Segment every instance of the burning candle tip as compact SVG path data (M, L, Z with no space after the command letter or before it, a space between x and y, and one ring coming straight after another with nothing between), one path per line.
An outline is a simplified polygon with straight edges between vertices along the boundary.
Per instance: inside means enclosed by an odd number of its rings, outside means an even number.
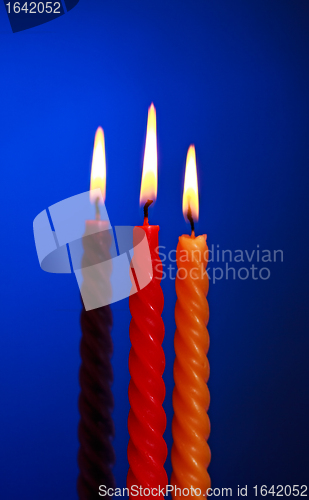
M95 201L95 210L96 220L100 220L100 213L99 202L100 200L98 196Z
M147 201L144 206L144 225L147 225L148 223L148 210L149 206L153 203L153 200L147 200Z
M188 209L187 213L187 217L190 223L191 227L191 236L194 237L195 235L195 231L194 222L191 210L190 203Z

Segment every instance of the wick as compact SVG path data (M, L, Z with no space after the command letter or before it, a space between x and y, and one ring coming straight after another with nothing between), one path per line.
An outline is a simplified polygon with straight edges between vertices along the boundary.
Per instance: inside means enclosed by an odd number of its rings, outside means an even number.
M153 203L153 200L149 200L145 203L144 208L144 225L148 225L148 210L149 206Z
M191 236L194 236L195 233L194 222L192 215L190 204L189 205L187 215L187 217L190 223L191 227Z
M100 215L99 200L100 200L98 196L95 201L95 208L96 220L100 220Z

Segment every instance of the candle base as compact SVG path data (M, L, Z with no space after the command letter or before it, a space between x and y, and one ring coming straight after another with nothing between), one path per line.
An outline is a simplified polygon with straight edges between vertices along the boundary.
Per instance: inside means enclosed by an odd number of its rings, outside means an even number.
M79 401L80 421L78 431L80 446L78 457L78 463L80 470L77 487L80 500L87 500L98 499L99 485L104 485L108 488L115 488L115 482L112 472L112 467L115 461L115 456L111 440L114 435L114 426L111 414L114 405L111 385L113 378L111 358L113 348L110 333L112 322L112 314L109 305L92 311L82 311L81 316L82 337L80 347L82 362L79 375L81 390Z

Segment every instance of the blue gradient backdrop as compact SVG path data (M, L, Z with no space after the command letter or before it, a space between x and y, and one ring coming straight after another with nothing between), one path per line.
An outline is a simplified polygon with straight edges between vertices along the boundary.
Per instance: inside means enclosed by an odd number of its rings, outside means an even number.
M178 236L189 230L180 210L186 151L191 142L196 145L200 187L200 218L196 232L207 232L209 244L222 249L283 249L285 261L266 264L272 272L269 280L222 280L210 285L209 300L211 315L209 324L211 376L209 383L212 399L210 408L212 461L209 469L214 487L249 486L251 498L253 485L304 484L308 478L308 344L308 261L309 3L302 0L254 0L130 1L81 0L75 8L57 20L21 33L11 33L4 5L0 5L1 96L0 105L1 224L2 234L0 368L1 390L0 433L0 498L6 500L76 500L79 343L80 295L73 275L51 275L40 270L34 244L31 222L40 211L58 201L88 189L93 138L98 124L105 129L108 171L106 204L113 225L133 225L142 222L142 213L138 204L147 110L152 100L157 108L159 171L158 199L150 214L152 223L160 224L160 243L170 250L176 247ZM126 455L127 444L129 323L128 304L126 300L115 308L113 359L117 464L114 469L118 485L124 487L128 465ZM176 299L173 280L164 280L165 370L167 427L165 438L171 451L174 309ZM171 475L170 453L165 467Z

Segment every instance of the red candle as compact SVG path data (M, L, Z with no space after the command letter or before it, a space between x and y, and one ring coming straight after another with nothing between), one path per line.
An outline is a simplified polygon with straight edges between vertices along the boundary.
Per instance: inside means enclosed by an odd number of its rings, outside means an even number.
M166 426L166 416L162 406L165 395L165 386L162 377L165 365L165 360L162 344L164 336L164 325L161 315L163 310L164 300L163 293L160 285L162 270L162 265L158 255L158 238L159 226L153 226L148 224L148 207L156 199L157 184L156 112L154 106L150 106L148 116L147 132L141 191L140 203L145 203L144 210L144 225L136 228L135 238L142 228L145 232L149 246L152 265L152 278L149 284L130 297L129 302L132 319L130 325L130 337L132 345L129 357L129 366L131 377L129 388L129 399L131 407L128 419L128 427L130 438L128 449L129 472L127 478L127 486L130 490L133 485L142 488L140 494L158 498L159 488L167 487L168 481L164 466L167 455L167 447L163 437ZM135 252L134 259L134 266L146 267L139 254Z

